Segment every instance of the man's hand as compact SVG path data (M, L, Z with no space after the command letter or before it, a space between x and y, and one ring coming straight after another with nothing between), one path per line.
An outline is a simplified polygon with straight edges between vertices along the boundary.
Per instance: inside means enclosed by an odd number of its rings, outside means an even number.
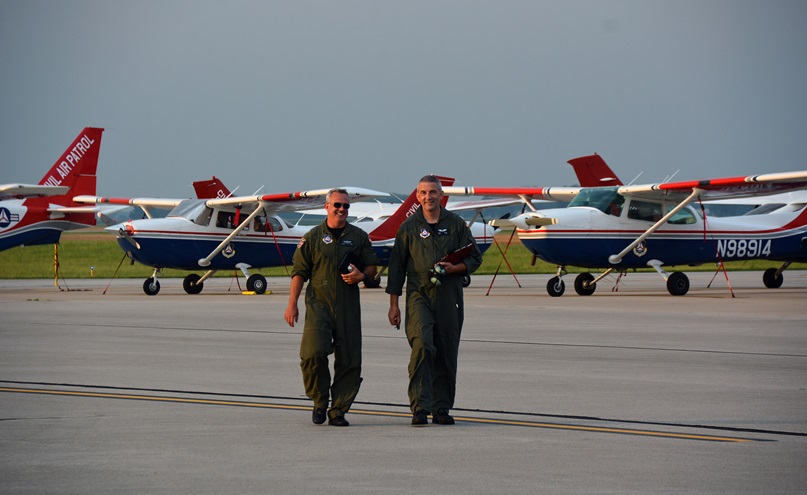
M356 265L350 264L351 270L346 274L340 274L344 282L349 285L357 284L363 281L366 275L355 266Z
M401 315L399 307L397 306L391 306L388 313L388 317L390 324L396 327L396 329L400 329Z
M299 311L296 302L294 304L290 303L287 308L284 316L286 322L291 326L289 327L293 327L298 320L299 316Z

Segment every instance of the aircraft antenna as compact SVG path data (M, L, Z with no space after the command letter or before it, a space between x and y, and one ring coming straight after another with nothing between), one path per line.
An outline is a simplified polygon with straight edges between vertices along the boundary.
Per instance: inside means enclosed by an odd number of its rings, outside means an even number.
M643 174L643 171L642 171L631 181L630 182L628 185L633 185L638 178Z
M253 196L257 196L260 191L264 188L264 185L261 185L253 194Z
M680 173L680 169L674 173L666 178L665 179L663 182L663 183L667 183L676 175L677 175L679 171Z
M227 198L232 197L233 197L235 192L240 188L240 186L236 186L234 190L230 192L227 196Z

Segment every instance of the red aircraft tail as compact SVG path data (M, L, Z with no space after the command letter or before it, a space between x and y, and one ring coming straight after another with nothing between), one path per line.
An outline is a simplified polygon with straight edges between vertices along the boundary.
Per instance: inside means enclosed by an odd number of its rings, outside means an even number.
M403 221L414 213L420 206L417 197L417 189L416 187L397 210L380 225L369 234L370 240L375 241L390 239L394 239ZM455 179L441 176L436 176L440 181L442 186L450 186L454 184ZM446 205L448 200L448 196L444 195L441 201L442 207Z
M198 199L218 199L230 197L231 193L227 187L217 177L213 176L212 179L192 182Z
M96 192L96 175L103 128L86 127L81 132L39 182L39 185L56 186L66 186L70 188L65 195L26 199L24 204L32 211L41 208L46 210L50 204L73 207L86 206L73 201L73 197L81 195L89 195L94 196ZM70 221L87 225L95 225L96 221L93 213L67 213Z
M601 157L597 154L581 157L567 161L574 169L581 187L620 186L623 184Z

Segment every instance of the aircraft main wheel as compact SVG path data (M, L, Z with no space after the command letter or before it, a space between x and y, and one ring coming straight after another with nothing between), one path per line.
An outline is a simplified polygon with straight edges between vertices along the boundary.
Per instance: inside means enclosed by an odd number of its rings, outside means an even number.
M145 294L152 296L158 294L160 287L160 282L151 277L146 279L143 285L143 289Z
M267 288L267 283L265 277L259 274L253 274L248 278L246 286L248 291L253 291L258 294L264 294Z
M667 282L667 286L668 292L672 295L677 296L684 295L688 292L690 284L688 278L684 273L678 272L674 272L668 277Z
M183 287L186 293L191 294L199 294L203 289L203 282L201 283L197 282L202 278L197 274L189 274L184 278L183 283Z
M471 276L467 274L464 274L462 277L462 285L465 289L466 288L470 285L471 281Z
M555 297L559 297L564 294L565 288L565 284L559 277L555 276L548 281L547 286L547 291L550 296Z
M591 295L595 292L596 288L596 284L591 283L594 279L593 275L589 273L581 273L575 278L574 287L577 294L583 296L587 296Z
M763 275L763 279L764 285L768 288L778 288L782 286L783 282L783 276L780 272L777 277L777 268L770 268L765 271Z

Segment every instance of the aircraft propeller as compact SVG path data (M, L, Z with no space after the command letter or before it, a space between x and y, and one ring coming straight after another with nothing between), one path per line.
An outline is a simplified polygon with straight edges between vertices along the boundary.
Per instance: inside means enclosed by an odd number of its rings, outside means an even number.
M131 237L134 233L134 228L128 224L118 230L119 237L123 238L133 245L136 249L140 249L140 245Z

